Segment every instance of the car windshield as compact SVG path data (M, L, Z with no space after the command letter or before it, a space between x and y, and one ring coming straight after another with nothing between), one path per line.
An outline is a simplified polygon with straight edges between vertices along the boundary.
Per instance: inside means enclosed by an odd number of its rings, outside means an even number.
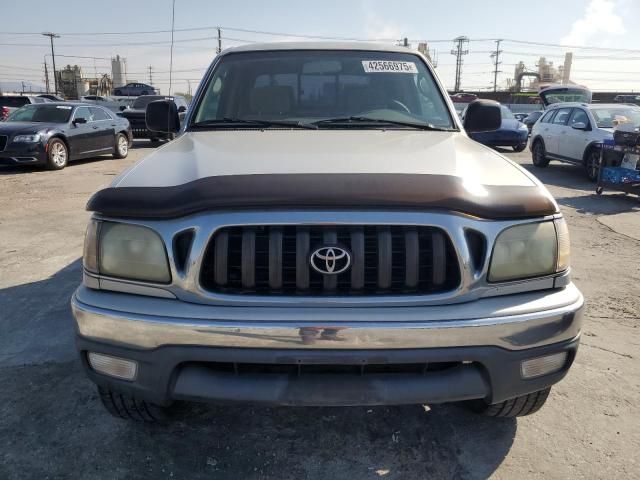
M634 107L624 107L597 108L592 108L591 111L599 128L611 128L615 127L617 123L622 123L631 122L636 126L640 126L640 108Z
M451 129L456 127L440 91L426 65L419 56L410 53L365 51L273 51L238 53L225 55L206 84L204 96L197 106L192 125L206 125L219 126L227 120L239 128L256 128L246 120L288 122L308 125L312 123L333 120L317 124L322 128L412 128L396 124L392 126L381 121L385 120L425 125L435 128ZM367 118L376 120L367 124Z
M65 123L69 120L72 110L72 106L52 105L42 104L40 105L31 105L25 106L13 112L5 121L10 122L35 122L58 123Z
M515 119L515 117L514 115L509 108L503 105L500 106L501 111L501 115L502 119Z
M173 97L157 96L150 95L148 96L142 96L137 98L134 102L132 106L133 109L144 109L147 105L153 101L160 100L173 100Z

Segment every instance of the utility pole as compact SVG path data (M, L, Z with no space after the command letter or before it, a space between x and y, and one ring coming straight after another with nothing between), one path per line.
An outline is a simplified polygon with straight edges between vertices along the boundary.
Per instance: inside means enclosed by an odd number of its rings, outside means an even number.
M470 52L466 49L464 49L465 44L468 44L469 40L467 36L461 36L454 39L454 49L450 50L452 55L456 56L456 71L454 91L457 92L460 90L461 84L461 77L463 61L463 56L468 54Z
M491 53L490 57L494 59L494 74L493 91L496 92L497 90L497 79L498 73L502 72L497 68L501 63L499 60L500 54L503 52L500 49L500 44L502 40L500 39L495 41L496 45L496 49L495 52Z
M150 66L148 67L149 73L149 85L153 86L152 75L152 66Z
M217 31L217 41L218 45L216 51L217 54L220 54L222 49L222 41L221 34L221 30L218 26Z
M44 65L45 78L46 88L46 92L49 93L50 91L50 87L48 71L47 64L45 60Z
M57 79L55 61L54 45L53 40L55 38L60 38L60 35L50 32L43 32L42 35L50 37L53 69L54 83L55 92L53 93L58 93Z

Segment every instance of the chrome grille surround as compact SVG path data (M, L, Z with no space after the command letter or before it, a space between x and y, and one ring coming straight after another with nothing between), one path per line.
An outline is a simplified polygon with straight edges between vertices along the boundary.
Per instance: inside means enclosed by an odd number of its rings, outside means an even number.
M193 240L184 266L176 264L175 255L169 254L172 283L167 286L95 275L85 271L85 284L90 287L168 298L174 298L193 303L220 305L255 306L310 306L327 307L393 305L441 305L465 302L484 297L555 288L567 285L569 281L569 271L537 278L500 283L488 283L487 274L493 245L498 234L504 229L514 225L553 220L561 214L537 218L517 220L485 220L454 212L402 212L396 211L290 210L286 211L255 211L209 212L168 220L143 220L110 218L95 214L95 219L140 225L154 229L164 241L169 253L176 234L186 231L193 231ZM330 295L254 295L211 292L200 285L201 269L206 248L217 230L228 227L264 226L266 225L315 226L319 225L336 226L369 225L438 227L451 239L460 270L460 282L456 288L445 292L426 294L336 296ZM476 268L466 235L470 231L478 232L486 238L486 245L481 268Z

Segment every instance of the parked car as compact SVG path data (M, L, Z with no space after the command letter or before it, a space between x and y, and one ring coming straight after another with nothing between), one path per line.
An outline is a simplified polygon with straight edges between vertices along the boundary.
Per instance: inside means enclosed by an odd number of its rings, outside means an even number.
M460 92L455 94L450 95L451 100L455 103L469 103L473 101L478 99L478 96L474 94Z
M48 99L40 97L28 95L0 95L0 120L6 120L10 113L25 105L50 102Z
M58 95L54 94L41 94L36 97L44 98L54 102L64 102L65 100L64 98Z
M614 121L618 120L627 119L636 125L640 125L640 107L616 104L560 103L551 106L534 126L531 135L531 147L533 164L540 168L546 168L551 160L556 160L582 166L589 180L597 181L600 159L600 151L599 144L605 139L613 139Z
M111 97L107 96L93 95L89 95L85 96L81 96L81 101L102 102L113 102L116 100Z
M152 86L146 84L140 83L130 83L124 86L113 89L113 95L118 96L128 96L151 95L157 94L160 92Z
M637 104L640 100L640 96L636 95L616 95L614 98L614 102L621 103L626 103Z
M521 152L526 148L528 137L528 129L522 122L518 121L506 105L500 105L501 119L501 124L500 128L494 131L469 133L470 137L483 144L494 147L503 147L505 146L512 147L515 152ZM463 118L467 114L463 111Z
M169 100L174 102L178 110L181 121L184 117L188 106L186 99L181 96L174 96L170 97L150 95L145 95L137 98L129 109L124 106L120 106L121 112L117 114L122 116L130 122L134 138L149 138L153 143L161 139L169 140L173 138L174 134L165 134L158 132L154 132L148 129L145 120L145 116L147 105L152 102L158 100Z
M545 112L541 110L539 111L531 112L522 122L524 123L530 133L531 133L533 126L538 120L542 115Z
M27 105L13 112L0 126L0 164L11 165L43 165L52 170L58 170L65 167L68 161L110 153L116 158L126 158L131 141L130 127L127 120L120 118L103 108L86 104L63 102L31 105Z
M555 201L536 177L498 153L477 144L465 134L500 128L499 104L480 100L469 105L463 126L446 99L447 94L425 57L404 47L358 43L275 43L231 48L218 55L198 89L181 128L176 103L158 99L147 106L146 121L151 130L182 134L121 174L109 187L94 194L86 208L94 213L85 236L83 283L72 297L77 347L88 377L97 384L101 401L114 416L154 422L174 400L263 403L269 405L353 405L422 404L463 401L475 411L495 417L528 415L545 403L552 385L563 378L574 359L580 335L583 298L569 278L567 226Z

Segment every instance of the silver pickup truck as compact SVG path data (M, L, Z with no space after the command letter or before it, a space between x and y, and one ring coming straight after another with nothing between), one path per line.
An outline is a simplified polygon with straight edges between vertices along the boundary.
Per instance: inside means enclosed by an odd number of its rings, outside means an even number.
M151 422L165 416L172 401L249 402L276 405L374 405L461 402L488 416L530 415L543 405L553 384L563 379L577 354L584 298L569 278L569 231L555 201L535 177L498 153L471 140L466 134L499 127L500 109L494 102L478 100L469 105L463 126L435 72L423 56L406 48L365 44L285 43L234 47L217 56L202 81L182 127L173 102L151 102L145 119L150 130L178 134L177 139L139 161L91 198L86 208L93 212L84 243L84 281L72 297L79 355L107 410L119 417Z

